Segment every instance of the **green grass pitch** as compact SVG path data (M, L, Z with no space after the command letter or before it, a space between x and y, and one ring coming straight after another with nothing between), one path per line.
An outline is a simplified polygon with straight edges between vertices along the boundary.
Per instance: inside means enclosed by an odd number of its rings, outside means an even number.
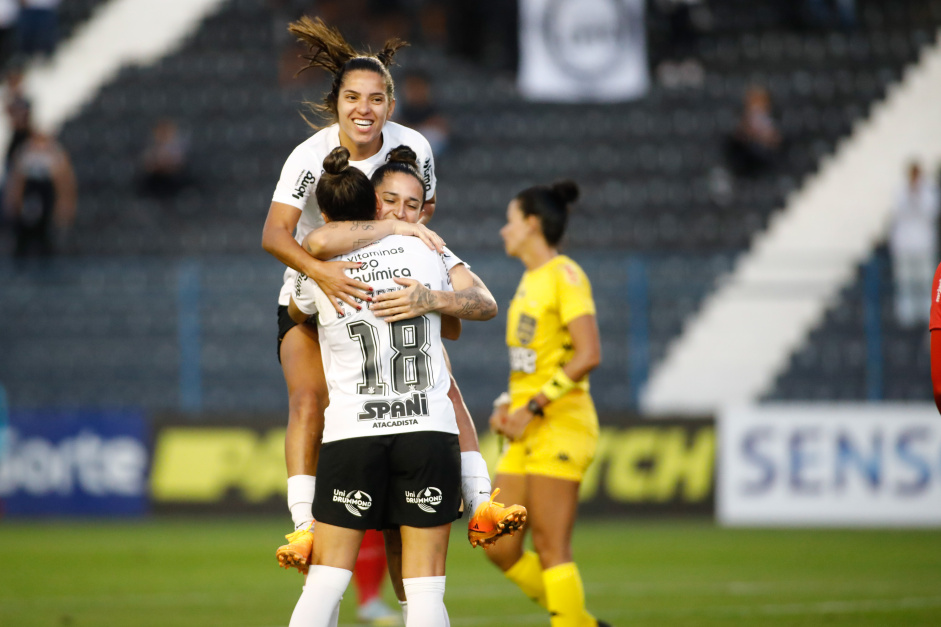
M763 627L808 626L941 626L941 530L851 530L723 529L706 520L682 521L581 520L576 530L575 550L591 612L618 627L759 625ZM300 574L277 569L274 552L286 527L284 518L158 518L137 522L42 522L0 521L0 625L7 627L273 627L287 624L302 583ZM549 625L548 615L521 594L486 561L480 549L472 550L456 525L449 558L446 601L453 627ZM340 625L355 625L353 589L343 601Z

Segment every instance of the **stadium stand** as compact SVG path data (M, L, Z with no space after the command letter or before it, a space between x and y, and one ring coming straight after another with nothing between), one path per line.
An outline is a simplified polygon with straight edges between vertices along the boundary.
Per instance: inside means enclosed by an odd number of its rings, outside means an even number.
M66 40L72 35L76 28L89 19L98 8L106 2L106 0L71 0L60 4L58 11L60 40Z
M859 25L850 31L795 28L783 2L756 9L748 0L713 0L714 26L697 43L705 74L701 88L654 85L644 100L612 105L533 104L521 102L511 76L418 45L401 52L402 69L423 71L435 81L438 106L451 120L452 150L438 162L439 206L433 225L485 280L501 304L507 303L520 273L503 256L497 234L508 199L525 186L563 176L576 179L586 190L567 245L594 281L606 361L593 377L594 396L602 409L636 407L639 386L707 294L785 202L927 46L941 23L941 1L859 0ZM1 345L11 347L0 373L14 404L25 406L98 403L172 409L181 406L179 267L194 258L199 274L202 409L281 408L287 402L274 353L274 296L280 281L277 264L260 253L261 226L282 162L299 139L310 132L297 110L319 88L285 89L278 84L278 28L270 9L255 0L230 0L176 52L147 67L127 67L61 129L61 140L73 156L82 196L78 218L61 260L43 270L0 265ZM830 319L805 344L768 398L867 398L871 391L861 378L867 362L856 327ZM724 168L723 139L734 126L744 90L753 83L768 87L785 141L784 155L773 172L755 179L734 179L731 196L716 198L714 174ZM137 163L152 124L166 116L189 132L194 185L166 204L137 195L134 185ZM457 377L478 414L506 383L501 318L486 325L467 324L464 338L451 351ZM923 373L925 349L883 317L886 369L906 360L892 355L920 355L907 365ZM652 13L648 27L652 65L662 56L665 25ZM903 386L888 382L881 388L885 398L926 398L927 386ZM844 377L829 377L825 387L813 381L827 376L834 354L851 363ZM848 288L832 311L846 309L862 288ZM136 299L123 297L128 281L147 286Z
M763 400L878 400L927 401L932 398L929 382L930 360L927 335L924 329L904 329L896 323L890 292L891 280L890 261L884 246L880 246L866 263L860 266L853 281L841 291L839 298L805 344L791 356L787 369L776 380L773 390Z
M442 207L459 204L462 211L441 212L438 229L467 248L497 248L500 242L493 236L508 198L523 185L555 176L570 176L583 183L587 193L582 204L592 217L592 227L575 230L571 247L623 247L635 251L709 252L746 249L752 236L833 147L928 42L941 18L938 3L912 3L910 21L884 9L893 3L864 3L860 28L850 32L804 32L780 25L784 17L750 10L733 2L714 2L717 28L699 41L706 77L702 89L656 87L641 101L611 105L521 104L511 77L415 46L402 53L402 64L434 76L438 103L452 121L455 150L439 162ZM102 91L96 102L66 126L61 137L72 153L96 155L78 168L88 207L74 251L86 253L167 253L254 252L257 226L284 157L308 130L298 114L304 94L278 89L275 29L254 27L273 18L260 3L235 1L210 18L183 49L150 68L128 68ZM709 197L709 173L723 165L722 140L734 125L742 95L749 84L765 84L771 92L787 145L781 168L765 179L736 181L736 193L728 205L718 206ZM166 221L167 210L135 201L130 182L148 127L159 116L174 118L190 131L200 188L179 201L180 222ZM155 226L146 242L137 241L124 221L143 213ZM481 217L471 229L463 217L470 213ZM203 235L214 226L222 235L209 241ZM193 89L208 82L214 89Z

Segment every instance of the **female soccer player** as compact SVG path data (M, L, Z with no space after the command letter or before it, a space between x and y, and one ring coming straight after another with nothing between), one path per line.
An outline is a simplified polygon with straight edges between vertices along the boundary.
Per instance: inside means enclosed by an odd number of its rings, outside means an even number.
M329 402L315 326L294 324L287 312L291 289L299 273L314 279L337 307L339 302L351 306L371 299L368 284L345 273L357 265L350 262L321 262L299 246L309 232L323 222L311 193L320 175L324 158L334 148L342 145L351 152L351 164L368 174L381 164L391 148L405 143L417 151L423 183L421 219L426 222L434 212L436 183L432 153L427 141L417 132L389 121L395 106L393 81L388 69L397 50L406 44L397 39L389 40L376 56L355 51L336 29L329 28L319 19L304 18L291 24L288 29L309 47L307 68L319 67L333 74L333 86L316 109L334 122L298 146L286 161L266 219L262 241L263 247L287 266L279 299L278 319L279 327L278 357L281 362L289 394L289 416L285 445L288 480L288 502L296 528L301 535L290 534L282 563L305 569L304 555L309 554L310 540L303 532L310 524L319 446L317 436L323 429L323 411ZM473 425L454 380L449 392L464 433L464 424ZM490 482L483 458L478 457L462 469L465 475Z
M331 118L333 123L300 144L286 161L276 188L263 231L262 246L287 266L279 299L279 356L287 385L289 397L289 416L285 447L289 497L296 526L309 523L309 507L313 494L313 472L316 467L318 451L314 437L322 431L323 409L328 402L316 329L308 325L294 325L286 312L295 277L300 273L312 278L333 301L356 307L355 299L368 300L369 285L348 275L345 271L357 265L351 262L327 263L319 261L301 248L300 243L307 234L322 223L313 191L322 171L323 160L333 148L342 145L350 151L352 164L368 174L381 164L390 148L405 143L415 147L425 165L425 204L434 205L435 178L430 147L419 133L388 121L394 109L394 88L388 68L396 52L404 43L398 40L389 40L381 52L373 56L357 53L337 31L327 27L321 20L305 17L289 26L289 30L309 46L308 67L322 67L334 76L332 89L316 109Z
M500 231L508 255L520 259L526 269L509 309L506 335L510 359L509 391L496 400L490 421L491 429L511 440L499 461L494 484L511 502L526 505L535 553L523 550L523 533L487 548L487 556L507 577L550 612L552 627L592 627L603 624L586 611L581 578L572 557L571 538L576 516L579 484L593 458L598 436L598 423L588 384L588 373L601 362L601 348L590 284L582 269L571 259L559 253L558 246L566 228L569 205L579 197L577 185L570 181L525 189L508 204L506 225Z
M415 159L415 154L407 145L390 150L386 163L374 172L372 180L377 195L378 209L376 222L330 222L309 233L301 245L315 257L322 259L349 252L391 234L414 235L421 237L430 245L437 241L424 236L433 233L417 223L420 213L423 184ZM429 312L444 313L441 336L455 340L460 332L460 319L490 320L496 313L496 303L484 284L446 247L443 254L453 291L431 291L415 279L400 277L393 280L404 288L379 293L370 307L375 315L390 323L420 316ZM490 544L504 534L511 534L525 523L526 509L519 506L504 507L490 498L489 474L480 454L474 426L469 420L463 424L459 421L462 468L462 493L466 509L474 513L469 523L469 536L473 544ZM401 541L396 532L387 530L386 546L391 558L390 573L400 602L406 600L401 585ZM310 550L305 545L293 549L290 544L279 550L279 558L296 566L300 562L305 563ZM287 312L298 323L304 323L309 316L298 309L293 297ZM479 465L481 478L467 472ZM359 578L360 564L353 574ZM310 537L309 532L296 535Z
M278 353L289 394L289 415L285 441L285 454L288 478L288 501L296 531L310 525L319 447L318 435L323 429L323 411L329 402L315 326L294 324L286 313L290 291L298 272L310 277L336 302L355 303L354 299L368 300L368 284L345 273L355 263L323 263L305 252L299 244L309 231L323 223L312 193L322 171L323 160L333 148L341 145L350 150L353 164L368 174L383 162L388 148L404 143L415 146L425 167L425 203L429 217L434 208L435 180L431 149L421 134L389 121L395 106L393 82L388 68L404 41L390 39L376 56L355 51L336 29L329 28L319 19L303 18L289 25L289 31L308 46L307 69L320 67L333 75L333 85L321 104L311 107L332 123L296 147L285 163L268 212L261 241L264 248L287 266L279 299L278 316ZM377 555L369 569L371 574L357 581L380 582L384 568L381 552L367 550L364 555ZM367 585L360 597L371 595L374 585ZM301 544L309 551L309 538L301 538ZM368 543L375 549L376 540L373 536Z
M441 316L435 312L389 324L375 317L368 307L342 305L337 312L331 299L300 275L295 282L292 306L309 315L316 311L331 396L324 420L323 443L317 468L320 485L314 500L315 525L312 560L304 589L290 621L292 626L326 627L335 623L341 597L350 580L365 529L399 527L402 540L402 571L404 588L409 607L407 627L440 627L449 623L444 605L445 569L450 523L458 517L461 499L460 454L457 423L448 393L450 383L440 338ZM416 238L392 235L342 257L359 265L358 274L369 274L377 289L392 290L399 288L393 277L409 277L442 292L451 288L444 258ZM348 162L350 152L343 147L333 150L324 163L324 172L316 188L318 204L327 221L360 221L375 216L375 191L366 176Z

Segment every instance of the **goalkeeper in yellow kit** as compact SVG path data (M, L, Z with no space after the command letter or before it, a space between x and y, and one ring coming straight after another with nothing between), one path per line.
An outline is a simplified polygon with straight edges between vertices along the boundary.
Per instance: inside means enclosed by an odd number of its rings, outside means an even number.
M558 252L558 245L564 233L570 204L578 198L578 185L568 181L525 189L508 205L506 225L500 230L507 254L521 260L526 269L509 309L506 338L510 356L509 391L496 400L490 422L491 429L510 439L497 466L494 485L508 501L525 505L535 552L524 550L522 533L487 548L487 555L521 590L549 611L552 627L606 627L586 611L581 578L572 556L571 538L576 516L580 482L594 455L598 437L598 420L588 387L588 373L600 363L601 351L590 284L584 272L574 261Z

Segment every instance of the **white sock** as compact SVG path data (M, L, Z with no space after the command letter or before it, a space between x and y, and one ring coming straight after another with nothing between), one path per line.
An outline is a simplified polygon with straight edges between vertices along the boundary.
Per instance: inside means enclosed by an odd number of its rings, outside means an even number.
M407 601L398 601L402 611L403 617L403 624L407 624L408 616L408 606Z
M445 627L449 624L444 603L445 584L446 576L402 579L409 608L406 627Z
M486 463L479 451L461 452L461 477L462 495L468 515L472 516L480 504L489 501L491 494L491 484L489 472Z
M335 627L338 622L339 608L344 592L348 586L352 576L352 572L348 570L325 566L311 566L301 595L292 614L289 627Z
M312 508L315 492L315 476L307 475L294 475L287 478L287 501L296 530L304 527L313 520Z

